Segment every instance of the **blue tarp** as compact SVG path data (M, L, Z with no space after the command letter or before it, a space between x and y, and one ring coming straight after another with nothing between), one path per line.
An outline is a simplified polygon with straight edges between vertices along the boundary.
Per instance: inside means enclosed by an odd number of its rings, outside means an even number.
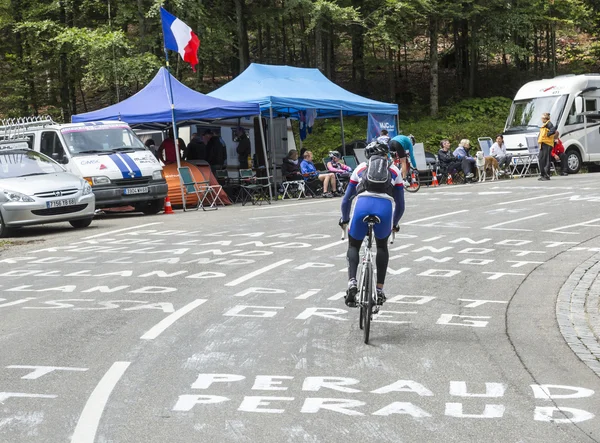
M370 113L398 115L398 105L372 100L349 92L329 80L317 69L267 65L253 63L237 77L220 88L207 95L226 100L233 100L259 104L264 115L269 115L269 107L273 107L274 115L289 116L296 119L300 110L317 109L317 117L340 117L340 109L344 115L366 115Z
M149 84L133 96L114 105L99 110L72 116L72 122L82 122L108 120L120 120L132 125L147 123L167 123L172 121L169 88L167 75L170 75L165 68L160 68L159 72ZM251 116L259 114L259 108L256 104L248 103L227 101L202 94L187 87L171 76L171 80L175 106L175 116L177 122L198 120L210 120Z

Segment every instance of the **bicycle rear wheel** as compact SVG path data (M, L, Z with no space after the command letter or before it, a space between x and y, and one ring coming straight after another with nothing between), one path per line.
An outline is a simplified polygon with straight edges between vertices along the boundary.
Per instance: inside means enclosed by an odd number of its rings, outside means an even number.
M364 304L360 306L364 317L363 321L364 325L364 343L368 344L370 332L370 328L372 313L373 302L372 285L373 278L372 269L372 263L367 263L365 267L365 276L363 288L364 292L363 296L363 300Z
M421 183L420 185L420 180L418 172L415 171L414 181L411 175L411 184L406 189L406 191L411 192L413 193L418 191L420 189Z

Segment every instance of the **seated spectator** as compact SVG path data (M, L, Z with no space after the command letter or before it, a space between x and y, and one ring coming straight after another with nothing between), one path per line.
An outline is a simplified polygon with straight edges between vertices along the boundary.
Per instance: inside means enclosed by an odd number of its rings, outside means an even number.
M490 151L490 155L498 160L499 168L502 168L504 164L504 172L506 172L506 168L510 166L512 158L512 154L507 154L506 149L505 143L504 142L503 137L500 133L496 138L496 142L491 146Z
M377 139L376 141L381 144L386 144L387 146L390 140L390 139L388 131L386 129L382 129L380 135Z
M329 162L327 162L327 167L328 171L338 174L338 177L349 178L352 171L352 168L340 162L341 154L337 151L330 151L329 154L330 158L331 158Z
M190 142L187 147L185 155L185 160L206 160L206 146L203 141L201 137L197 133L193 133Z
M561 140L558 137L558 132L557 130L556 140L553 148L551 152L551 156L554 162L560 162L561 170L561 176L568 176L568 171L567 158L564 147Z
M473 170L475 166L476 162L475 158L469 156L470 142L468 139L462 139L458 147L454 150L453 154L457 159L461 161L462 168L466 179L470 179L474 177Z
M307 182L317 179L323 183L323 198L330 198L334 196L330 190L336 191L336 179L334 173L326 173L320 174L316 169L313 162L313 156L311 151L306 151L304 154L304 159L301 164L301 173Z
M300 162L298 159L298 151L294 149L289 151L286 157L284 157L282 165L282 174L286 182L287 181L299 181L303 180L302 172L301 174L300 169Z
M451 174L456 171L462 169L462 162L454 157L454 156L450 150L450 141L447 139L445 139L440 142L440 149L438 152L438 158L440 166L442 173L447 173Z

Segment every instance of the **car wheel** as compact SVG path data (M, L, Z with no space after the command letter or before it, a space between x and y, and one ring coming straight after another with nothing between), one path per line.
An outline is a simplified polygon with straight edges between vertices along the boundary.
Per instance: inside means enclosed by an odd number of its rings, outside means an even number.
M11 232L11 229L6 226L0 213L0 238L4 238L9 236Z
M83 219L73 220L69 221L72 227L79 229L79 228L83 228L87 227L91 224L92 220L92 218L85 218L87 219Z
M164 209L164 199L156 199L148 202L139 206L140 209L144 214L149 215L153 215L157 214Z
M580 153L575 149L567 149L566 156L567 154L567 164L569 174L574 174L578 173L582 165L582 161Z

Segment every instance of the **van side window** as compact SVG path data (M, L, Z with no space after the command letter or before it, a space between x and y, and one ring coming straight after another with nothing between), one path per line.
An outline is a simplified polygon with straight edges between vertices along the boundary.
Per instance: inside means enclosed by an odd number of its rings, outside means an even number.
M53 131L47 131L42 133L41 138L40 148L40 152L57 161L61 161L65 156L65 152L57 133Z
M585 111L588 112L593 112L597 111L597 101L594 97L593 99L586 99L585 102Z
M582 124L583 122L583 116L577 114L576 110L575 101L574 101L571 106L568 116L567 115L566 125Z

